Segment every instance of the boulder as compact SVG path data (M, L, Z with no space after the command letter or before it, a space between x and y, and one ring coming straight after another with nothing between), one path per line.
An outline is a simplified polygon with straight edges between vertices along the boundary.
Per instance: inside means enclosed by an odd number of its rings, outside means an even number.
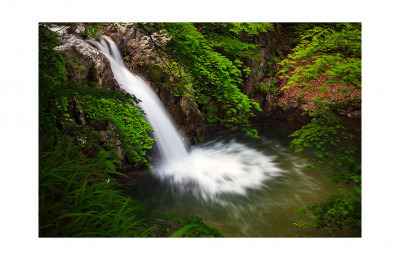
M70 34L68 37L64 37L62 45L55 48L63 53L67 61L67 70L70 78L73 82L80 83L88 83L95 82L98 87L115 90L120 88L113 74L108 59L94 47L84 40Z

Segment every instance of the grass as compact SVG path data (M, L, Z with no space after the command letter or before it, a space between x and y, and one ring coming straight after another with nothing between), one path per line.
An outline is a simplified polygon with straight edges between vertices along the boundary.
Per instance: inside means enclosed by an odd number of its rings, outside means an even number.
M118 185L111 180L112 176L121 173L116 172L115 167L111 162L115 159L111 153L101 150L92 158L86 157L82 152L87 144L81 144L72 138L68 140L60 134L48 142L46 149L40 144L39 165L39 237L143 237L147 235L152 227L143 223L144 218L139 216L140 206L137 202L122 195Z
M53 136L46 139L42 137L39 147L39 237L146 237L156 234L160 235L156 228L161 229L163 226L152 219L141 202L132 199L123 195L122 186L113 181L116 175L123 175L117 172L114 163L120 161L113 152L107 152L89 141L84 144L58 132ZM223 237L222 233L217 229L207 225L198 217L180 217L171 212L166 218L174 221L173 229L161 236L184 237ZM93 150L99 151L93 156Z

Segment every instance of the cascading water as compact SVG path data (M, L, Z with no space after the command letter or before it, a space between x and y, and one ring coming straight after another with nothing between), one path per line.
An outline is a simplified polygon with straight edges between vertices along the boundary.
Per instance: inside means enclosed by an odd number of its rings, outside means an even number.
M153 165L155 175L161 179L166 180L182 189L189 187L192 192L197 191L196 195L200 195L200 198L217 200L218 195L227 193L245 195L248 189L254 189L262 187L267 180L279 175L280 170L273 161L273 157L267 156L261 152L234 141L228 143L216 142L205 147L194 148L189 152L184 139L177 130L160 100L142 78L131 73L125 66L116 44L106 35L98 42L91 41L109 60L115 78L123 89L137 97L141 101L139 105L146 115L147 120L153 128L157 146L159 148L162 159L157 165Z
M188 150L182 136L179 133L173 123L170 119L168 114L160 100L143 79L131 73L125 66L117 46L109 37L105 36L99 42L93 42L100 51L109 59L114 76L122 88L142 101L139 105L146 115L147 120L153 128L155 137L157 140L157 147L159 148L163 161L177 161L188 156Z

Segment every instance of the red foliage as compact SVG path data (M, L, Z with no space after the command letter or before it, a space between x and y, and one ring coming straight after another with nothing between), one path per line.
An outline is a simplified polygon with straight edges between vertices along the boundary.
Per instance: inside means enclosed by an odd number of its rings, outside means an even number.
M329 75L321 75L315 79L308 82L310 86L306 88L299 87L300 83L296 85L286 89L282 89L287 83L288 79L284 77L278 80L279 84L280 91L280 95L278 96L279 102L287 103L293 100L296 101L299 94L302 94L302 98L304 102L308 103L313 100L314 97L322 97L326 100L330 99L334 101L343 100L361 99L361 90L357 89L354 87L350 86L346 88L337 83L331 83L325 82L329 79ZM294 71L298 66L302 66L310 64L314 61L310 60L306 61L298 61L289 71L281 76L292 76ZM348 94L346 95L341 92L341 90L347 90ZM279 71L283 68L281 65L277 65ZM319 88L323 86L325 90L321 91Z

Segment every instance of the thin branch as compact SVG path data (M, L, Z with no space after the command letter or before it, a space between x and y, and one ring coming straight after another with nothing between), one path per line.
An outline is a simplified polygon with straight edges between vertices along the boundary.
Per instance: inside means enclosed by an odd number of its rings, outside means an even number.
M64 26L58 30L54 32L52 30L52 32L56 34L58 32L62 30L68 26Z
M164 63L168 70L171 76L175 77L175 76L172 72L170 67L168 65L164 60L162 57L161 53L157 50L160 49L166 53L166 51L157 44L153 39L150 32L142 25L142 28L149 37L150 40L154 46L154 48L162 62Z

